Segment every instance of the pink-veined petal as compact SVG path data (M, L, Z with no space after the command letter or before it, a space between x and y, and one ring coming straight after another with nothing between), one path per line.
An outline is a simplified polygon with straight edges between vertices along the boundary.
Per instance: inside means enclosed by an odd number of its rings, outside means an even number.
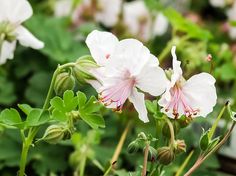
M215 78L209 74L207 73L201 73L196 75L195 75L190 78L183 87L182 90L187 102L188 103L193 107L191 108L199 109L199 113L198 116L202 116L205 117L211 112L212 112L214 106L215 106L217 98L216 89L214 83L215 85Z
M89 49L92 56L98 64L102 66L107 64L107 61L111 59L110 58L113 52L115 47L118 43L119 42L117 38L112 33L108 32L103 32L95 30L88 35L88 36L86 40L86 43Z
M143 121L145 123L149 122L149 120L147 114L147 110L145 104L144 94L140 92L138 92L136 88L134 88L129 98L129 101L132 102L135 108L139 115L139 119Z
M25 27L21 26L20 26L16 28L17 38L19 40L20 44L24 46L33 48L34 49L40 49L44 47L44 43L43 42L39 40L30 33Z
M120 41L116 47L112 56L111 57L111 61L107 66L107 72L110 74L117 76L122 75L126 72L128 71L130 75L134 77L140 73L143 68L150 58L150 51L139 41L135 39L125 39Z

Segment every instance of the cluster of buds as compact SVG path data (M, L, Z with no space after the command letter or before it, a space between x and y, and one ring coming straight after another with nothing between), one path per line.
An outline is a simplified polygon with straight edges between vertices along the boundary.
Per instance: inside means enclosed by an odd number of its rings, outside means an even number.
M91 70L99 67L94 61L92 57L90 56L84 56L80 58L67 70L61 70L63 71L57 74L54 86L54 90L56 94L57 95L62 96L63 94L66 90L73 90L75 86L75 81L76 79L78 83L83 84L87 82L89 80L96 80L95 76L91 73Z

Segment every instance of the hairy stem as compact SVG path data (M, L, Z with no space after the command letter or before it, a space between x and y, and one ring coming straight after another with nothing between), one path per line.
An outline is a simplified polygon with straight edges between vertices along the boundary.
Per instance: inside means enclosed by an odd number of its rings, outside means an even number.
M165 118L166 121L169 127L171 139L170 140L170 144L173 146L175 142L175 137L174 130L173 126L171 122L168 118Z
M143 166L142 171L142 176L146 176L147 164L148 157L149 147L149 142L147 142L145 147L144 154Z

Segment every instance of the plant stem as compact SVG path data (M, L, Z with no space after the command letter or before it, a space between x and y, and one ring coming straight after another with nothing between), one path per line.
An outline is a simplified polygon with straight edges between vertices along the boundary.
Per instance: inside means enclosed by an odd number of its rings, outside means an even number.
M127 124L127 125L123 132L121 136L118 144L112 158L110 162L112 164L117 161L117 160L119 156L125 140L127 136L127 134L129 130L131 125L131 121L130 120Z
M25 170L27 159L29 149L33 141L33 140L39 129L39 127L31 127L29 130L29 132L27 138L24 137L23 132L21 132L21 135L23 139L22 150L20 162L20 165L19 176L24 176L25 174ZM43 110L42 112L46 110L49 106L51 97L53 93L53 90L57 74L63 69L74 66L74 63L69 63L61 66L58 66L53 75L50 85L45 102L43 106Z
M166 117L165 119L169 127L171 137L170 142L171 145L173 146L175 142L175 138L174 129L172 124L168 118Z
M198 158L198 159L195 163L188 171L184 176L189 176L204 162L209 156L220 148L227 140L231 134L235 126L236 122L234 121L231 127L225 135L223 139L208 153L204 156Z
M215 121L210 130L208 134L209 139L211 140L214 134L220 120L222 116L223 115L226 108L228 104L229 103L226 103L221 110L218 116L217 117L216 121Z
M163 61L170 51L173 43L172 39L171 41L168 42L166 46L162 51L158 58L160 63Z
M146 145L144 153L143 167L142 172L142 176L146 176L147 164L148 157L149 147L149 142L146 142Z
M191 158L194 152L194 150L192 150L184 161L183 163L178 170L175 175L176 176L180 176L186 166Z
M80 175L78 176L84 176L84 173L86 161L87 157L85 156L82 160L80 164Z

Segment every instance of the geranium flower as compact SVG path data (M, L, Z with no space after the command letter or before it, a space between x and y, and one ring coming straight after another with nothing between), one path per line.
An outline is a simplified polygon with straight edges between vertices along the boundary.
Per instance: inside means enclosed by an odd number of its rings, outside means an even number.
M189 117L194 117L199 116L206 117L211 111L212 113L213 108L216 103L217 96L216 93L216 89L214 85L215 81L214 77L207 73L201 73L193 76L189 79L187 81L183 78L182 74L182 70L180 66L181 62L177 60L177 57L175 53L176 47L174 46L171 51L173 58L173 64L172 62L173 68L171 78L168 87L166 91L162 96L158 103L162 107L162 112L164 112L168 117L173 118L178 118L182 115Z
M138 37L139 38L144 41L148 41L151 37L155 36L162 35L166 32L168 27L168 23L167 19L163 14L159 13L155 15L154 16L154 21L152 17L152 16L146 6L144 2L145 1L138 0L137 1L129 2L124 3L124 10L123 17L124 23L131 34Z
M147 111L145 105L144 94L137 89L139 89L152 95L157 96L163 93L166 88L167 79L164 72L158 65L159 64L157 59L154 55L150 54L150 52L142 43L137 40L133 39L126 39L119 41L113 34L106 32L93 31L87 38L86 42L90 50L91 54L95 60L101 67L96 70L98 78L101 83L100 86L95 86L96 89L100 96L100 100L104 105L117 111L122 111L123 106L127 99L134 104L135 109L139 112L139 118L144 122L148 122Z
M214 7L224 7L226 4L226 0L209 0L210 4Z
M113 26L118 22L119 16L121 10L121 6L122 0L83 0L77 7L73 13L72 19L75 24L79 24L83 21L89 19L87 18L92 18L96 21L99 22L108 27L112 27Z
M14 51L16 46L16 41L18 40L21 45L32 48L37 49L43 48L44 44L44 43L40 41L36 38L24 27L21 24L32 16L32 9L28 1L26 0L1 0L0 11L0 31L1 35L0 42L0 64L4 64L5 63L7 59L12 59L14 55Z

